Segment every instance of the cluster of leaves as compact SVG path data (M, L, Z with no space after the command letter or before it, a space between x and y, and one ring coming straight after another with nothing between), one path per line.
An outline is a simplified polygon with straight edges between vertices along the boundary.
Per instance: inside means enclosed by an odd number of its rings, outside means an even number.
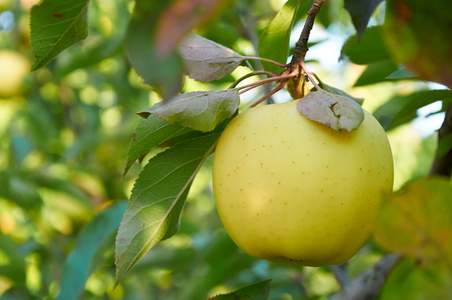
M73 270L80 257L90 258L89 268L94 269L97 256L93 249L104 250L103 239L90 242L91 233L104 227L109 229L101 232L107 237L117 229L118 214L124 213L116 240L116 261L117 271L116 284L144 255L151 247L175 234L179 229L182 211L195 176L214 150L216 142L224 127L237 111L240 90L244 87L212 92L194 92L177 95L181 89L185 67L189 76L197 80L208 81L223 78L246 60L252 59L211 41L192 34L187 36L188 31L205 23L225 7L229 1L153 1L137 0L125 33L124 48L129 61L139 75L162 95L163 99L173 99L166 104L155 105L140 114L142 118L135 129L128 153L124 176L136 160L141 161L148 152L162 144L171 145L169 149L151 158L136 180L127 208L123 203L111 207L96 217L79 236L80 242L66 262L61 283L61 299L70 294L79 295L90 271L86 265L77 278L77 285L71 285ZM41 68L67 47L87 37L88 1L67 1L45 0L31 10L31 45L35 55L34 69ZM357 30L357 36L352 36L344 45L342 52L352 63L367 65L366 69L358 79L354 86L363 86L390 80L417 80L416 76L401 69L384 42L385 38L380 27L373 27L365 31L370 17L380 1L368 1L348 0L345 5ZM377 237L386 248L417 258L450 261L449 244L440 244L432 250L427 245L436 245L442 239L431 232L444 232L451 227L447 224L428 224L409 212L391 227L381 227ZM272 60L284 65L289 55L289 38L294 25L308 10L313 1L289 0L276 16L260 34L258 53L260 57ZM387 130L391 130L414 119L419 108L439 100L443 102L443 108L452 102L452 95L448 89L434 91L427 89L404 96L396 96L376 111L375 115ZM449 183L434 182L420 184L412 189L428 190L436 195L440 204L450 193ZM328 107L337 102L345 94L319 81L320 91L310 93L316 107L319 93L328 93ZM399 231L412 237L419 234L419 228L427 233L412 241L410 250L387 236ZM382 212L382 224L387 225L399 208L388 201ZM238 293L257 295L263 291L263 299L267 298L269 281ZM417 197L421 212L425 207L426 193L407 193L402 196L405 202ZM263 62L264 70L278 75L283 69L275 63ZM441 148L444 153L450 151L452 143L449 138ZM345 115L342 111L326 111L330 115ZM449 272L445 270L440 280L448 280ZM231 294L217 297L224 300L235 296ZM311 109L308 105L299 109L305 111ZM352 110L360 110L359 106L352 105ZM452 211L442 206L447 214ZM320 102L325 102L325 98L320 96ZM112 53L120 47L113 47ZM73 70L68 66L67 73Z

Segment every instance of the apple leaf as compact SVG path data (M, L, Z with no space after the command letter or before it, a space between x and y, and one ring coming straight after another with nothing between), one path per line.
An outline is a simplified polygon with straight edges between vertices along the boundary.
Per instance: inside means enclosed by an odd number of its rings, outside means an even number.
M144 168L136 181L126 210L123 217L116 239L116 278L116 286L126 273L132 269L148 250L162 240L168 239L178 231L182 210L191 184L198 171L209 155L213 152L220 133L214 132L186 139L173 147L153 157Z
M368 64L382 60L390 60L392 59L391 55L389 51L386 47L383 37L382 30L381 26L374 26L367 29L366 35L362 38L361 42L358 42L356 35L349 37L342 47L341 52L341 58L348 57L350 61L356 64Z
M166 141L176 136L189 132L191 130L178 125L173 125L169 124L164 120L151 114L148 118L140 118L132 137L129 147L125 170L124 169L123 177L124 177L134 162L139 159L153 148Z
M352 99L348 97L335 94L324 91L315 91L309 93L298 102L297 105L299 112L307 118L323 124L335 130L339 131L343 129L350 131L357 129L364 119L364 112L360 105Z
M94 218L80 233L78 237L77 243L65 262L63 266L60 282L60 291L56 299L63 300L79 299L83 293L86 281L91 273L105 261L98 256L104 254L105 249L111 248L114 242L114 236L120 224L121 217L126 209L126 202L120 202L109 207L94 217Z
M383 202L378 219L376 231L376 237L379 243L388 250L401 253L407 256L419 259L426 263L433 262L440 262L452 267L452 245L451 241L452 233L452 204L451 200L452 190L452 185L449 180L442 178L428 178L416 181L407 186L400 192L393 195L387 195Z
M362 105L364 101L364 99L363 98L359 98L353 97L342 90L332 86L328 85L322 81L317 77L315 78L318 80L318 84L321 88L327 92L341 96L343 96L351 99L360 105ZM314 91L316 90L315 86L312 90Z
M226 294L221 294L210 298L207 300L230 300L243 299L266 300L269 298L270 290L271 278L260 282L243 287L236 291Z
M274 18L267 26L261 34L259 39L258 48L258 53L260 57L271 59L284 64L286 64L289 53L289 45L291 32L294 24L297 20L297 9L303 4L307 2L307 0L288 0ZM282 68L266 62L261 62L265 70L270 71L277 74L281 72Z
M229 90L198 92L193 92L181 94L160 105L155 105L143 112L137 113L143 117L148 117L151 113L165 120L171 124L175 124L205 132L213 130L215 126L225 119L233 115L237 109L240 101L239 92L237 89L227 89Z
M143 79L145 83L150 85L155 88L158 93L160 93L165 100L177 95L180 91L182 86L183 70L183 62L177 51L166 53L163 57L156 54L155 32L159 16L169 3L165 1L158 1L136 0L134 11L128 25L125 42L125 50L128 60L136 71Z
M65 49L86 38L88 34L88 8L89 0L69 0L65 1L55 0L44 0L32 7L30 14L30 25L31 47L35 56L35 59L32 66L32 70L36 70L44 66L61 52Z
M392 73L388 76L387 75L386 79L396 79L400 80L407 79L419 79L419 75L409 70L404 67L401 67L401 68Z
M166 53L172 51L179 41L193 28L200 26L220 12L230 0L174 0L164 12L160 18L156 33L157 53Z
M187 70L186 72L189 77L196 80L206 82L218 79L228 75L238 67L245 58L233 50L198 35L191 33L182 41L179 47L180 54L184 60Z
M376 8L383 0L344 0L344 7L349 13L351 17L354 26L357 31L358 42L360 41L367 27L369 21L373 13Z
M437 101L443 101L443 104L452 104L452 92L446 88L441 90L426 90L420 91L407 95L396 95L377 109L374 113L374 115L379 121L385 129L386 131L391 130L416 118L418 109Z
M391 60L383 60L369 64L353 85L355 87L373 84L385 81L388 79L388 76L398 69L398 65Z
M433 263L424 264L415 259L404 259L393 269L384 284L377 298L387 300L414 299L421 299L438 300L449 299L452 292L452 272L450 268L443 264L431 264Z

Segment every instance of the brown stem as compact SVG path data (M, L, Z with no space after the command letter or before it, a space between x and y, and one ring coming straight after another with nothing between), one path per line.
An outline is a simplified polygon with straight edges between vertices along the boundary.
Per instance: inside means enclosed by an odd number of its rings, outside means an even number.
M325 0L315 0L311 8L308 13L308 16L305 23L302 31L300 37L295 46L292 59L291 64L298 64L298 62L303 61L309 48L308 47L308 42L309 36L313 26L315 18L319 11Z
M450 178L452 173L452 149L447 152L446 154L442 155L439 154L439 150L437 149L433 163L430 171L430 175L439 175L446 176ZM445 137L452 133L452 104L448 106L443 124L438 131L438 146Z

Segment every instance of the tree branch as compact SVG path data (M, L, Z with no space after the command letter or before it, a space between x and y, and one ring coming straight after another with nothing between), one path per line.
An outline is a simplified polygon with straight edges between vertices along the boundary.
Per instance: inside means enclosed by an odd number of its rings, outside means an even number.
M292 60L290 64L293 65L297 64L297 66L300 61L304 61L306 54L309 49L307 45L308 45L308 41L310 33L312 29L316 15L318 14L321 7L324 3L325 0L314 0L314 2L308 13L308 16L305 23L299 39L296 44L293 54Z
M433 164L430 171L430 175L441 175L446 176L450 178L452 173L452 148L445 154L441 156L439 153L439 146L442 140L446 138L446 136L452 134L452 104L448 106L443 124L438 131L438 144Z
M329 300L371 300L378 294L388 275L393 268L401 258L401 256L397 254L389 254L383 256L376 264L374 267L368 269L344 288L338 292L329 297Z

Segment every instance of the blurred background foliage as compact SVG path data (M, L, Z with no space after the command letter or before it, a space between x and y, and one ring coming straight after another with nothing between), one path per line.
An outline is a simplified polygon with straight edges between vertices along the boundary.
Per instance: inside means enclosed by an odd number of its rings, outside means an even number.
M32 58L29 33L29 10L36 0L0 0L0 298L6 299L115 299L199 299L233 290L250 283L272 278L271 299L322 299L341 288L329 268L302 268L253 259L239 250L227 236L217 215L211 191L210 160L195 179L183 215L180 233L152 249L114 291L114 237L133 184L142 167L134 164L125 178L121 180L130 137L139 118L135 113L146 109L161 99L150 87L145 85L128 63L124 54L124 35L135 2L130 0L91 0L89 12L89 36L85 41L64 51L46 67L30 73ZM428 90L438 86L411 78L390 80L384 78L397 70L398 65L389 58L382 64L373 67L381 72L371 72L370 78L362 78L368 64L355 63L346 58L338 61L342 45L355 31L341 1L326 1L312 33L311 41L315 43L308 53L309 67L327 83L345 90L354 96L365 98L364 107L373 113L395 97L404 97L418 91ZM444 115L440 103L436 102L415 114L412 119L388 132L395 159L395 189L399 189L405 182L428 174L436 147L436 131ZM208 24L198 28L198 33L245 55L254 55L259 35L283 4L283 0L247 0L237 1ZM372 241L347 264L348 272L355 277L379 259L384 252ZM247 67L241 66L229 77L210 83L201 83L185 78L183 91L224 89L247 71ZM381 299L394 299L397 283L413 268L414 262L405 262L391 279L392 285L380 295ZM371 25L383 24L384 3L371 20ZM243 98L244 105L260 95L257 90ZM295 25L293 44L298 37L303 20ZM289 101L289 93L281 93L274 101ZM417 285L416 277L406 284ZM424 118L434 111L434 117ZM146 160L156 152L151 152Z

